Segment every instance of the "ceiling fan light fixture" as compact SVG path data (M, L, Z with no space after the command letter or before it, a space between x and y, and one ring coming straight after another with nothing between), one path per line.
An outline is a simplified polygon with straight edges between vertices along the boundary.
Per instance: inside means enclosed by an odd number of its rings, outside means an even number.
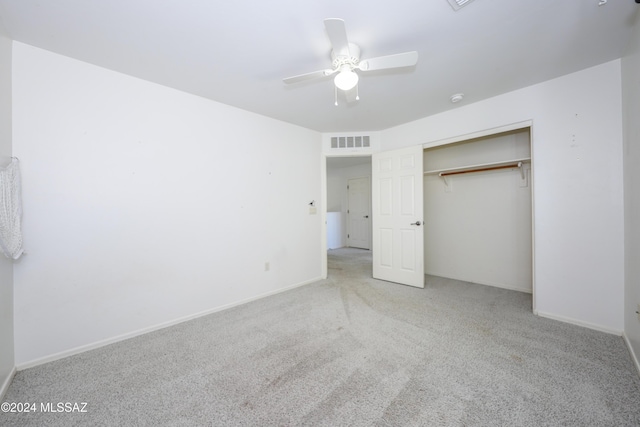
M283 79L284 84L290 84L332 76L334 83L335 105L337 105L338 89L344 91L347 103L359 100L358 88L359 78L359 72L365 72L415 66L418 59L418 51L413 51L377 57L360 60L360 49L358 45L350 42L347 37L344 20L337 18L324 19L326 31L332 46L331 55L331 69L320 70ZM464 2L473 0L454 0Z
M353 89L357 84L359 79L358 74L350 69L345 69L347 70L342 70L338 73L334 79L335 86L340 90L347 91Z

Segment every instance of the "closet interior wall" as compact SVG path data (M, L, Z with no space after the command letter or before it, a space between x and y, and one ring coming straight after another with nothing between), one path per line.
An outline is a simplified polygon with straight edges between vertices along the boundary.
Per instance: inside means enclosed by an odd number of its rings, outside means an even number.
M531 151L530 129L526 128L495 135L424 149L425 274L433 275L532 293L532 232ZM459 172L473 166L484 170ZM520 163L521 167L504 167Z

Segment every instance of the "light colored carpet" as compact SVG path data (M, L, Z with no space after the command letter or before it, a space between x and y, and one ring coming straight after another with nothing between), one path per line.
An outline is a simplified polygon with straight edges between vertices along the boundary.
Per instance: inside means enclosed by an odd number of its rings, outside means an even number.
M86 413L60 413L0 414L1 426L70 426L77 425L204 426L332 426L355 425L404 426L640 426L640 380L622 338L534 316L528 294L429 276L424 290L371 279L371 256L369 251L342 249L329 252L330 279L92 351L19 372L5 397L5 402L87 402Z

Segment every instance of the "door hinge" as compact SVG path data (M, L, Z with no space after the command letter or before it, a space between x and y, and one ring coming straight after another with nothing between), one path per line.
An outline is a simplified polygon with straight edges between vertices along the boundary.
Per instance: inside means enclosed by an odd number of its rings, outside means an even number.
M350 212L349 208L347 211L348 215Z
M347 189L349 189L349 185L347 185Z
M350 235L348 233L347 237L350 238Z

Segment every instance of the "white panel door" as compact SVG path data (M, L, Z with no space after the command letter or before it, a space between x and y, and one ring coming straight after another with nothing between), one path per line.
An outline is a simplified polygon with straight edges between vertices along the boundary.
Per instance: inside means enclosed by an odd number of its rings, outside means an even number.
M370 249L370 236L371 230L370 211L370 200L371 190L368 177L348 179L348 209L347 213L348 223L348 232L347 245L351 247L366 249Z
M377 153L372 156L372 170L373 276L375 278L417 287L424 287L423 245L424 241L423 228L423 152L422 145L403 149Z

